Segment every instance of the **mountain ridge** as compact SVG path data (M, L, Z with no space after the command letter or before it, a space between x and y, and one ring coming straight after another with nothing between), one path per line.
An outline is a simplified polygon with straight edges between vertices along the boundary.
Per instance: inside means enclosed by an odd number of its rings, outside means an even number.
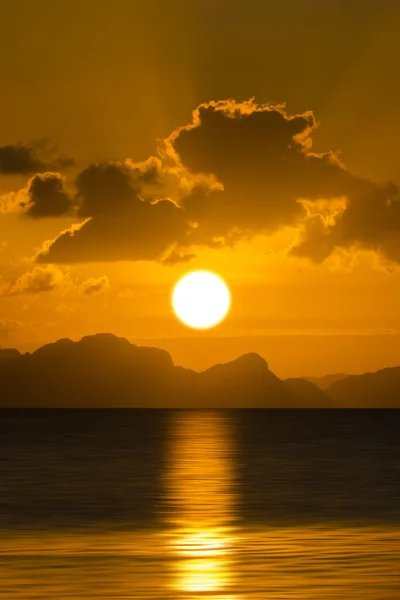
M377 371L356 375L352 375L334 382L326 391L333 399L338 406L345 407L352 401L354 408L360 407L365 408L378 408L383 405L387 408L400 408L400 367L388 367ZM359 402L354 402L356 397Z
M22 354L16 350L8 349L0 350L0 380L3 388L0 397L0 408L109 408L129 407L146 408L331 408L343 406L385 406L375 385L370 386L376 395L360 402L354 378L364 376L350 376L335 382L324 391L308 379L302 378L279 379L269 368L267 363L258 353L246 353L229 362L217 364L203 371L198 372L175 365L169 353L165 350L148 346L138 346L108 332L84 337L77 342L64 338L43 346L31 353ZM400 405L400 366L394 377L396 390L387 389L388 406ZM376 375L380 381L387 381L380 375Z

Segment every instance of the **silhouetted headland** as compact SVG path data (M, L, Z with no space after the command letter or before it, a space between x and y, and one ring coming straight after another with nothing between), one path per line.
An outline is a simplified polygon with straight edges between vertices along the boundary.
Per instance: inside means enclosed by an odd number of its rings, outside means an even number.
M139 347L111 334L100 334L85 337L76 343L66 338L44 346L32 353L22 354L13 349L0 350L0 376L2 383L0 407L29 408L76 408L152 407L171 408L281 408L388 407L400 406L400 367L359 376L350 376L334 382L324 391L307 379L295 378L282 381L268 369L267 362L257 354L251 352L225 364L218 364L200 373L174 365L171 356L164 350L148 347Z

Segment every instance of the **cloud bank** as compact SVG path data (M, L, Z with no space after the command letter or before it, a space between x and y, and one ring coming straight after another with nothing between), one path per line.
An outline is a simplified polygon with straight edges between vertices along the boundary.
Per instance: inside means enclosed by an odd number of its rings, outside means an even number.
M82 281L78 279L73 280L68 269L63 269L53 265L37 265L32 269L22 274L11 282L0 278L0 297L10 297L24 295L33 295L45 292L61 291L64 295L83 296L103 294L110 290L109 278L105 275L98 277L91 277Z
M48 159L42 157L41 154L48 153L48 149L46 148L48 144L47 140L42 140L30 146L19 143L15 145L8 145L0 146L0 175L29 175L41 172L55 170L57 171L74 165L75 161L71 158L60 156ZM54 149L50 149L50 153L54 154Z
M222 248L261 233L271 234L285 227L297 227L298 235L289 251L294 255L321 262L338 249L362 248L375 251L387 260L400 263L400 195L393 183L379 183L349 172L333 152L312 153L312 135L317 125L312 111L290 116L282 106L228 100L202 104L193 113L191 123L175 130L164 142L157 155L137 165L128 160L124 163L93 164L81 171L75 181L75 193L73 198L65 191L60 173L47 173L35 176L30 180L28 201L24 206L24 215L34 218L63 216L73 210L80 222L45 243L35 259L40 263L71 263L128 260L156 260L169 265L192 259L195 246ZM19 151L25 158L25 168L35 166L31 155Z

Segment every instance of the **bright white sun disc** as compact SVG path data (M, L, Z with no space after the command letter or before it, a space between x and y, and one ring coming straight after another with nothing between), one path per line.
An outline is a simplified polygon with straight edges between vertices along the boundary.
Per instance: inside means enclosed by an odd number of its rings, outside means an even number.
M226 315L230 306L230 293L228 287L220 277L215 274L208 271L194 271L183 277L175 286L172 297L172 304L175 312L179 319L185 324L193 328L202 329L210 328L218 324Z

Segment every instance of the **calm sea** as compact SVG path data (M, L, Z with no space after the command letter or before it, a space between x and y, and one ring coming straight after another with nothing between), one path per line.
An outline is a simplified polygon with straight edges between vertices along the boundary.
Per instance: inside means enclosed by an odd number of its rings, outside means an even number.
M6 600L200 599L215 600L400 600L400 411L158 411L114 411L4 411L0 413L0 598Z

